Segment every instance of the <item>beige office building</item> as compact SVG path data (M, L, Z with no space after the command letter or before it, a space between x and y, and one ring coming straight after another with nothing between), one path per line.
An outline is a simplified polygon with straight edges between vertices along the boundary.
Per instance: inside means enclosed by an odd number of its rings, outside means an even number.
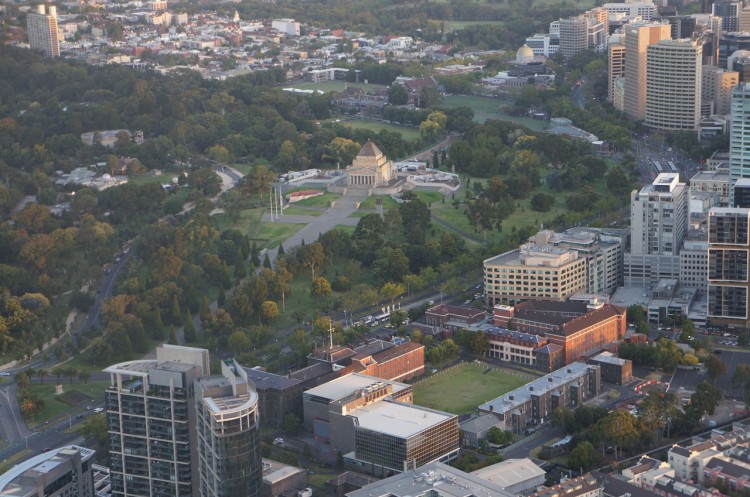
M731 71L711 65L704 65L702 68L702 85L701 89L702 97L703 115L725 115L730 113L732 92L734 88L739 83L739 73L736 71Z
M684 40L663 40L647 47L646 94L646 102L645 125L653 129L668 130L694 130L701 116L702 52L702 45L688 39Z
M625 65L626 51L624 41L624 36L617 37L613 36L610 40L608 47L608 100L615 103L616 79L625 75Z
M27 26L30 49L39 50L49 57L59 57L60 53L58 31L56 6L49 6L49 14L47 14L45 5L38 5L36 13L29 13L27 16Z
M625 50L627 54L624 65L626 77L624 91L623 109L627 116L636 120L645 120L646 112L646 57L647 47L661 40L669 40L671 36L671 25L667 24L647 23L636 23L625 27Z
M513 304L530 299L538 299L562 301L575 294L587 290L587 258L580 256L576 250L527 243L516 249L485 260L484 265L484 281L488 305L505 304Z

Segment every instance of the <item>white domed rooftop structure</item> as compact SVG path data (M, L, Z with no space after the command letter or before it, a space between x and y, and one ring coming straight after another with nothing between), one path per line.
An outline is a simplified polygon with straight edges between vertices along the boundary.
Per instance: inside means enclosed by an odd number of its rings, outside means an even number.
M521 63L528 63L533 61L535 56L533 51L528 45L524 44L517 52L516 57L516 62Z

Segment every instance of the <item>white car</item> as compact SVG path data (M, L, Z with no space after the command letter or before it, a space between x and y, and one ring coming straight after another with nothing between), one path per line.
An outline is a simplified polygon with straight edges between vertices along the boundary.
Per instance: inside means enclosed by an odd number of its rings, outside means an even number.
M99 413L103 412L104 409L100 407L98 407L93 410L94 413Z
M0 372L0 377L7 377L11 376L11 374L7 372Z

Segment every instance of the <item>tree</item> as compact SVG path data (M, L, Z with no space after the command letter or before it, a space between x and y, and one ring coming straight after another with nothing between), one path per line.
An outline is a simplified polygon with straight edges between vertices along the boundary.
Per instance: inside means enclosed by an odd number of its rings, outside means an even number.
M532 209L539 212L547 212L551 209L555 202L554 196L541 193L537 193L532 196L530 203Z
M108 430L106 422L106 416L102 414L96 414L87 417L78 427L78 432L84 439L86 445L89 445L92 441L96 442L97 450L101 450L102 453L106 455L108 451L108 440L109 442Z
M289 291L291 287L291 281L293 280L293 276L288 270L285 263L278 262L276 272L276 280L277 290L281 293L282 301L282 311L285 312L285 296Z
M568 459L568 467L573 468L580 468L584 470L587 470L594 466L598 461L599 457L593 445L588 441L583 441L576 446L571 452Z
M36 373L40 380L40 384L44 384L44 378L49 375L49 371L43 368L39 368L36 372Z
M311 295L316 298L321 299L326 296L332 294L332 289L330 284L326 278L320 276L313 279L311 285Z
M196 331L190 311L188 310L187 314L184 320L184 326L183 331L185 343L194 343L196 340Z
M750 365L742 364L736 367L732 377L732 387L736 389L741 389L743 393L743 398L747 407L750 405Z
M293 413L289 413L284 416L283 421L283 430L287 433L291 435L296 435L302 431L302 424L298 416Z
M388 92L388 103L391 105L405 105L408 101L408 92L404 86L400 84L392 84Z
M81 370L78 374L78 378L86 384L91 377L91 372L87 370Z
M630 188L630 182L620 166L615 166L606 174L607 189L613 194L617 196L622 196L629 192Z
M638 439L638 431L636 428L636 418L627 412L618 410L599 420L595 428L596 432L602 440L615 448L615 456L618 457L618 450L621 448L629 448L633 446Z
M718 377L724 375L727 371L725 363L720 359L717 355L711 354L704 362L708 376L712 379L715 384Z
M279 315L278 308L275 302L271 301L266 301L261 305L260 314L260 318L263 323L269 326L275 322Z
M302 264L306 267L309 267L311 271L311 279L315 281L315 272L318 267L324 263L325 259L325 253L322 244L316 242L300 248Z
M690 400L690 406L700 418L705 414L714 415L715 409L722 397L721 392L713 385L703 380L697 387Z
M382 286L380 290L380 294L383 298L388 299L393 303L396 297L404 293L406 289L404 285L399 283L387 282Z
M178 345L178 343L174 326L170 326L170 331L168 340L168 344L173 345Z

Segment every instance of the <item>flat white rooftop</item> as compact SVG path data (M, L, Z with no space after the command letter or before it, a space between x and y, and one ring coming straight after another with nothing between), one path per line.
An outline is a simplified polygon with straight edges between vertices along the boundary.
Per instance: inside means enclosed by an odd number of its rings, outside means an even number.
M389 384L393 386L393 394L409 388L409 385L403 383L381 379L371 376L353 373L335 379L305 392L306 396L314 396L327 399L333 402L340 399L378 383L385 384Z
M349 416L357 418L359 426L366 429L401 438L407 438L454 417L454 415L411 405L384 401L380 401L350 412Z
M546 472L527 458L522 459L510 459L472 472L471 474L484 480L489 481L505 489L512 487L520 483L529 481L539 477L544 477Z

